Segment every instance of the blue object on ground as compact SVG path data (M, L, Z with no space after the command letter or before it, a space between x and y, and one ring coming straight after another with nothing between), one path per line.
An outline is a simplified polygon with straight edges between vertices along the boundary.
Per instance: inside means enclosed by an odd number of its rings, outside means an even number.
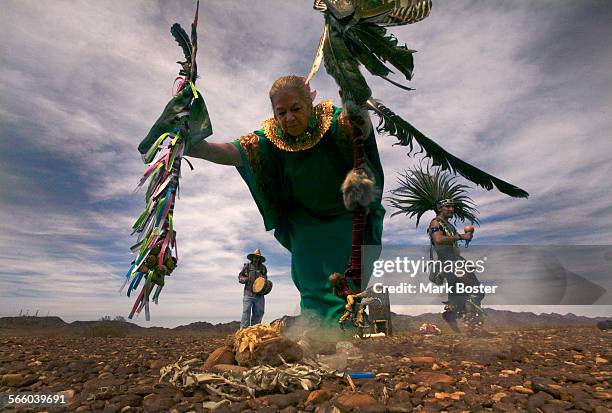
M371 372L357 372L347 371L345 374L354 379L358 379L375 378L375 374Z

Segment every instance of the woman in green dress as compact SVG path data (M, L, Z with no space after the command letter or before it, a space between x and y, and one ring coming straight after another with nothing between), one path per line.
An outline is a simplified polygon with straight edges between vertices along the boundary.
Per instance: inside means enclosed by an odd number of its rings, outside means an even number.
M300 293L302 314L308 313L318 316L327 324L337 323L344 310L345 301L333 294L329 279L330 274L344 271L351 253L352 235L352 214L344 206L341 185L353 166L353 128L340 108L334 107L329 100L314 105L310 91L303 78L286 75L275 82L269 92L274 116L264 121L261 128L230 143L211 143L204 141L191 149L186 155L201 158L217 163L236 166L247 185L261 213L266 230L274 230L274 237L291 252L291 273L293 281ZM378 194L369 206L364 235L364 245L380 245L384 210L381 204L383 173L372 128L368 117L364 116L365 123L359 129L368 135L364 145L367 166L374 178ZM369 279L368 271L364 270L362 285L366 286Z

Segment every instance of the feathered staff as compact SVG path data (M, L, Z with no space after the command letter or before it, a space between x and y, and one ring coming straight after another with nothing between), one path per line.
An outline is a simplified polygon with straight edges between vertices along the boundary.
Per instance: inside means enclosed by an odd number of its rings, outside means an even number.
M528 197L528 192L491 175L451 154L399 116L378 100L373 98L369 87L361 73L359 66L363 66L372 74L382 78L405 90L411 89L389 78L389 74L394 73L391 67L400 72L407 80L411 80L413 68L413 51L404 45L399 45L397 39L392 35L387 33L386 27L414 23L428 17L432 0L315 0L314 8L325 13L325 29L308 79L312 78L322 58L327 71L336 81L343 95L343 100L353 101L356 106L366 108L376 113L380 120L377 130L381 133L388 133L398 138L397 145L408 146L411 154L416 142L426 157L431 158L433 165L460 175L480 186L488 190L495 188L512 197Z
M146 207L134 224L132 234L138 233L138 241L130 248L137 256L127 273L125 281L119 292L129 283L128 296L144 282L129 315L130 319L144 308L146 320L150 320L149 303L151 299L157 304L160 293L165 283L165 277L171 274L178 262L178 253L176 239L176 232L173 228L173 217L175 200L178 195L181 161L188 147L195 145L212 134L212 127L202 95L194 88L197 77L196 55L197 49L197 30L199 6L198 0L194 21L191 27L191 36L176 22L171 28L171 33L183 51L186 60L177 62L181 66L175 95L166 106L162 114L138 147L139 151L148 167L138 185L138 189L148 181L148 185L145 194Z
M360 71L360 64L371 73L405 90L411 89L389 78L394 69L411 81L413 69L413 50L399 44L395 37L387 32L385 27L415 23L427 17L431 9L431 0L315 0L314 8L324 13L325 27L307 81L312 78L323 60L326 69L339 86L344 106L349 118L357 125L363 122L365 109L373 111L380 119L377 129L379 133L387 133L397 137L399 145L409 147L409 155L413 152L415 141L434 166L461 175L480 186L490 190L495 187L502 192L514 197L527 197L528 193L475 167L451 154L373 97L371 90ZM352 279L356 288L361 290L361 249L368 199L366 195L358 202L350 202L350 193L372 194L367 188L373 186L363 166L363 138L355 128L354 166L343 186L346 207L353 212L352 253L344 275ZM350 191L351 181L359 183Z

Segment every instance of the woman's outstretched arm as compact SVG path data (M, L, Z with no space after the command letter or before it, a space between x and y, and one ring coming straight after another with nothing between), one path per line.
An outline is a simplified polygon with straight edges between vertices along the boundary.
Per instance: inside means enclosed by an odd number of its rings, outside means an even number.
M189 149L189 151L184 155L199 158L215 163L225 165L242 166L242 160L238 148L231 143L211 143L204 140L199 144Z

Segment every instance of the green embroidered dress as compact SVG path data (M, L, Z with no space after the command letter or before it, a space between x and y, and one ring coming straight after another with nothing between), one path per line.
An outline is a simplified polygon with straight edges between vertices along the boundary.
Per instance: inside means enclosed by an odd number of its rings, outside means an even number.
M352 214L344 208L340 186L353 165L352 141L348 138L349 125L341 115L341 109L332 106L331 101L325 101L315 107L316 126L301 138L283 137L273 118L265 121L260 129L233 142L241 153L242 166L236 168L247 184L263 218L266 230L274 230L274 235L279 242L292 253L291 272L292 278L301 296L301 313L312 312L328 323L336 323L344 310L345 301L333 295L328 276L334 272L343 273L351 253L352 231ZM368 245L380 245L384 210L380 196L370 205L363 242ZM368 166L375 176L377 185L382 195L383 173L373 132L364 145ZM366 286L370 276L367 272L363 277L362 285Z

